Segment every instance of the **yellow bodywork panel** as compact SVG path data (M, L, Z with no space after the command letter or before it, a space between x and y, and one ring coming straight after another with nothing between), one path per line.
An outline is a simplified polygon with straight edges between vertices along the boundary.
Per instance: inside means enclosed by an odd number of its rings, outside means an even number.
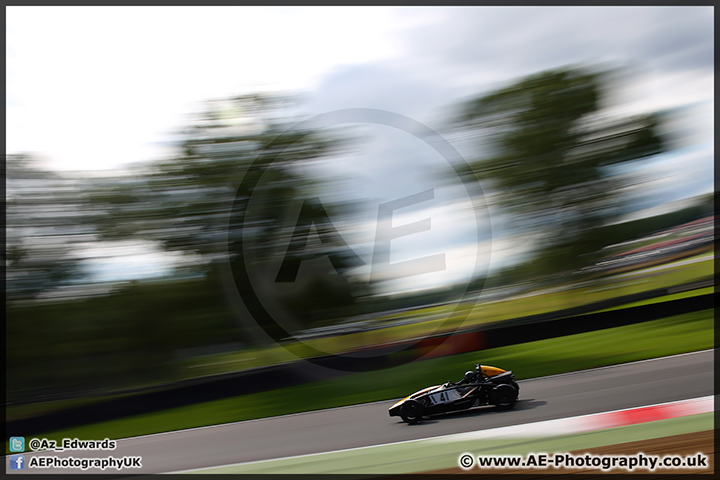
M482 365L480 366L482 374L489 377L495 376L505 372L507 371L496 367Z

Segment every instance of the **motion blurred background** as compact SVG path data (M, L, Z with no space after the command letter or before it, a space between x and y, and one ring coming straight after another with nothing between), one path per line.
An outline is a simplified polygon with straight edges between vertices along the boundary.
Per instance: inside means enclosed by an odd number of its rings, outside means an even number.
M89 398L290 361L316 354L345 352L534 313L512 301L560 292L548 309L561 309L632 292L642 281L621 274L713 252L713 12L712 7L240 8L210 7L8 7L7 12L6 177L6 290L7 400L12 405ZM322 128L300 123L314 116L347 108L375 109L401 115L430 128L453 146L464 161L454 164L438 153L436 143L383 124L348 122ZM391 228L417 223L413 235L393 237L385 257L378 249L379 206L430 189L434 196L394 214ZM244 270L272 319L258 318L244 303L236 272ZM393 266L436 255L443 265L418 273L373 271L383 257ZM277 281L283 260L296 267L294 281ZM680 284L708 276L702 272L666 281ZM234 218L234 208L247 199L247 212Z

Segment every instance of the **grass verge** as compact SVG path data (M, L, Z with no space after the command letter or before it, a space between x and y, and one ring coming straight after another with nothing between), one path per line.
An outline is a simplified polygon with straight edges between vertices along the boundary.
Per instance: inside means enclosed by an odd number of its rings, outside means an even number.
M301 386L230 398L63 430L45 433L37 436L59 440L65 437L86 439L121 438L202 426L322 409L401 397L435 382L439 383L449 379L457 380L468 367L477 362L497 366L514 371L518 379L530 378L687 352L713 348L714 309L711 309L638 324L451 356L416 362L381 371L359 373L336 379L311 383Z

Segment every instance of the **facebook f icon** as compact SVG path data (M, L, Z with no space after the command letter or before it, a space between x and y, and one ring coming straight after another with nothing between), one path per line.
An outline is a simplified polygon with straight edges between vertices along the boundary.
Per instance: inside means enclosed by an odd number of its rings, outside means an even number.
M13 470L23 470L24 468L24 455L11 455L10 458L10 469Z

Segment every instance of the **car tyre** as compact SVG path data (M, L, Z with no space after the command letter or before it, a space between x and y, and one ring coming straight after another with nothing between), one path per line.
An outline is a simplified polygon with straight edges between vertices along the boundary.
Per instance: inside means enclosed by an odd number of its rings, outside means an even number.
M515 404L518 394L517 390L511 385L503 384L495 387L491 393L491 403L495 405L498 409L503 410L511 409Z
M407 400L402 406L400 413L401 417L406 423L411 424L416 424L421 421L422 417L423 409L422 405L416 400Z

